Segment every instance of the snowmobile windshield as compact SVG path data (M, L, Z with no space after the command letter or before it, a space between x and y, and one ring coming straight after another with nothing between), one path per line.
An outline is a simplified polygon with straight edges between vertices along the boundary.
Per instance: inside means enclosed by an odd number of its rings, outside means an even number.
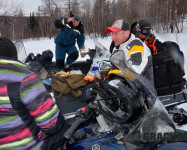
M165 108L161 102L159 101L161 100L156 99L156 100L153 107L151 108L149 112L146 113L142 120L139 121L129 132L125 137L124 141L127 149L137 149L142 150L147 149L151 149L165 142L173 140L172 138L175 138L175 127L173 121L170 119L168 114Z
M117 67L118 67L121 73L124 73L125 78L129 78L132 82L136 82L140 83L145 93L147 93L149 101L151 101L151 107L147 110L145 114L142 115L142 119L139 120L132 128L125 137L125 142L127 150L128 149L150 149L163 141L161 140L166 140L166 138L163 138L159 139L160 135L162 137L167 134L174 133L175 133L175 127L166 110L160 101L157 97L156 91L154 87L147 79L140 75L134 72L124 57L124 55L125 55L123 51L117 51L117 52L113 54L110 58L111 63Z
M119 68L120 72L124 74L125 78L126 78L132 82L137 82L141 84L142 86L142 87L146 93L150 95L151 93L151 96L154 100L157 96L156 91L154 87L146 78L139 74L135 73L129 64L128 65L126 58L125 60L125 55L123 51L120 50L111 55L110 60L110 62L118 68Z
M109 58L110 56L110 55L106 47L105 47L100 43L96 40L94 40L96 53L95 56L95 58Z
M27 57L26 51L24 45L22 41L16 41L15 44L18 54L18 60L22 62L23 63L24 63Z

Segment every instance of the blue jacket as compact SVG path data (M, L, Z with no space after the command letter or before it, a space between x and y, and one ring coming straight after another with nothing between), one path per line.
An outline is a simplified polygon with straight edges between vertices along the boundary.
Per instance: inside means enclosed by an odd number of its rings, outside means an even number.
M82 24L81 25L81 21L77 27L73 27L73 26L72 22L68 23L67 20L69 18L65 18L61 17L61 18L56 19L54 23L54 24L56 28L60 28L60 30L56 38L55 39L55 44L59 44L63 46L70 46L75 45L76 41L77 38L77 42L79 49L83 49L85 48L84 43L85 39L84 32L84 28Z

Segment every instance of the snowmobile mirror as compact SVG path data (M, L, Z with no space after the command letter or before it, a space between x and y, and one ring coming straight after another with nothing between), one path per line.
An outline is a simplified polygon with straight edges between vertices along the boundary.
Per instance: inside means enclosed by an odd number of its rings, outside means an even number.
M32 53L30 53L27 57L25 61L25 63L27 63L34 60L35 58L34 54Z
M38 72L39 77L43 80L47 78L48 74L48 72L42 67L41 67Z

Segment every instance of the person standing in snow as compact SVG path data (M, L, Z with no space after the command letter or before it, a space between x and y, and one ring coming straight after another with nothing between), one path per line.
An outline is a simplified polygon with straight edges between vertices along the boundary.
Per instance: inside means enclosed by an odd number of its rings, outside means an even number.
M66 69L65 68L65 60L66 52L68 55L66 62L67 64L68 65L74 62L78 58L79 54L77 49L75 45L77 39L77 42L79 49L81 57L84 57L85 50L84 41L85 43L84 28L80 20L80 17L77 15L73 15L73 17L66 18L64 17L59 18L55 20L54 24L56 28L60 28L60 30L56 38L55 37L56 51L56 63L57 69L58 71Z
M17 50L13 42L6 38L0 36L0 149L38 149L56 149L62 145L64 141L63 133L64 133L68 126L58 107L54 102L50 94L46 90L43 84L37 74L31 72L29 67L19 61L18 60Z
M119 50L123 50L125 54L125 58L131 67L135 72L144 76L151 81L153 81L153 75L151 62L151 53L149 49L140 39L136 38L135 37L134 35L130 33L130 27L128 23L125 20L121 19L122 20L118 20L113 23L112 27L107 27L105 30L106 33L108 33L112 32L112 40L114 43L115 47L118 47ZM108 72L111 73L113 72Z

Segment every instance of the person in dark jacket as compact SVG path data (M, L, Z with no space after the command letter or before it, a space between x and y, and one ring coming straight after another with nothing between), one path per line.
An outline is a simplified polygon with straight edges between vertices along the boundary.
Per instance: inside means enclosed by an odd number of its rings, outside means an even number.
M18 60L17 51L15 46L13 42L6 38L0 36L0 149L13 149L17 150L26 149L38 149L36 150L45 149L55 149L62 145L64 141L63 133L64 133L68 126L58 107L54 102L50 94L46 92L46 90L43 84L37 74L31 72L29 67L19 61Z
M77 40L77 42L81 57L84 57L85 50L84 41L85 43L84 28L80 20L80 18L78 15L74 15L73 17L66 18L62 17L55 20L54 24L56 28L60 28L60 30L56 38L55 37L56 51L56 64L58 71L66 69L65 68L65 60L66 52L68 55L66 62L67 64L68 65L74 62L78 58L79 54L77 49L75 45Z
M149 21L145 19L140 19L142 20L139 20L131 25L131 33L132 33L137 37L143 41L144 41L146 45L150 48L151 52L153 55L161 52L165 50L163 43L158 40L152 32L152 30L151 23Z

